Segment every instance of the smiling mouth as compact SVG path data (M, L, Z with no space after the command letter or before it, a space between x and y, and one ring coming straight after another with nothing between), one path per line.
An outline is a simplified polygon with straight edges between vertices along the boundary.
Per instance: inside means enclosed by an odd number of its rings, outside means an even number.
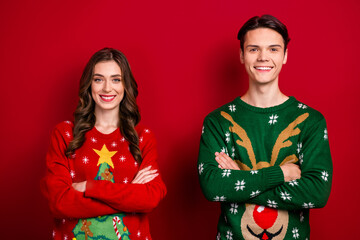
M256 66L254 67L256 70L267 71L268 71L272 69L274 67L262 66Z
M116 96L117 95L100 95L100 98L104 101L109 102L113 100Z

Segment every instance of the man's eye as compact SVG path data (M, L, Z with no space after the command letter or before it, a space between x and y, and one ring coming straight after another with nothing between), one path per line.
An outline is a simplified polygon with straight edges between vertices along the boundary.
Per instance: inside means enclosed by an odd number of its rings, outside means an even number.
M272 53L273 52L277 52L279 50L276 48L271 48Z
M255 48L249 50L250 52L254 52L258 50Z

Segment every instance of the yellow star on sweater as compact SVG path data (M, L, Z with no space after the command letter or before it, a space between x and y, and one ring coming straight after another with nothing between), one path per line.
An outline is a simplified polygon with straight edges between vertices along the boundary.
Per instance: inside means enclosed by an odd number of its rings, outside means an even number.
M98 166L103 163L106 163L113 168L114 168L113 161L112 163L111 157L115 155L118 152L116 151L109 151L106 146L105 143L100 151L95 149L93 149L100 157L98 161L97 167Z

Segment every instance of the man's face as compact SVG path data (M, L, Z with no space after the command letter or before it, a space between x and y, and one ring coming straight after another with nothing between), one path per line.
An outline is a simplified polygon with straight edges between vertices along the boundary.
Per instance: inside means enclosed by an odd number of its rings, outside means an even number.
M246 70L249 76L250 82L262 85L272 83L278 81L278 76L281 70L283 64L285 64L287 60L287 49L284 54L284 41L281 35L277 32L271 29L267 28L258 28L253 30L248 31L245 36L244 47L244 51L241 51L240 56L241 63L244 64Z

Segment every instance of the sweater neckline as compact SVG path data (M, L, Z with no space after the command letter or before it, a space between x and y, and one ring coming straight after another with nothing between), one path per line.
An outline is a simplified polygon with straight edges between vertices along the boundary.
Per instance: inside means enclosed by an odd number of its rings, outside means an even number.
M92 130L92 133L96 136L100 138L105 139L113 138L120 133L120 132L119 128L116 128L113 132L106 134L101 132L94 126Z
M256 107L245 102L239 97L238 97L234 100L241 105L243 107L249 110L254 112L265 113L269 113L281 110L281 109L285 108L297 100L292 96L288 96L290 97L284 102L278 105L266 108Z

